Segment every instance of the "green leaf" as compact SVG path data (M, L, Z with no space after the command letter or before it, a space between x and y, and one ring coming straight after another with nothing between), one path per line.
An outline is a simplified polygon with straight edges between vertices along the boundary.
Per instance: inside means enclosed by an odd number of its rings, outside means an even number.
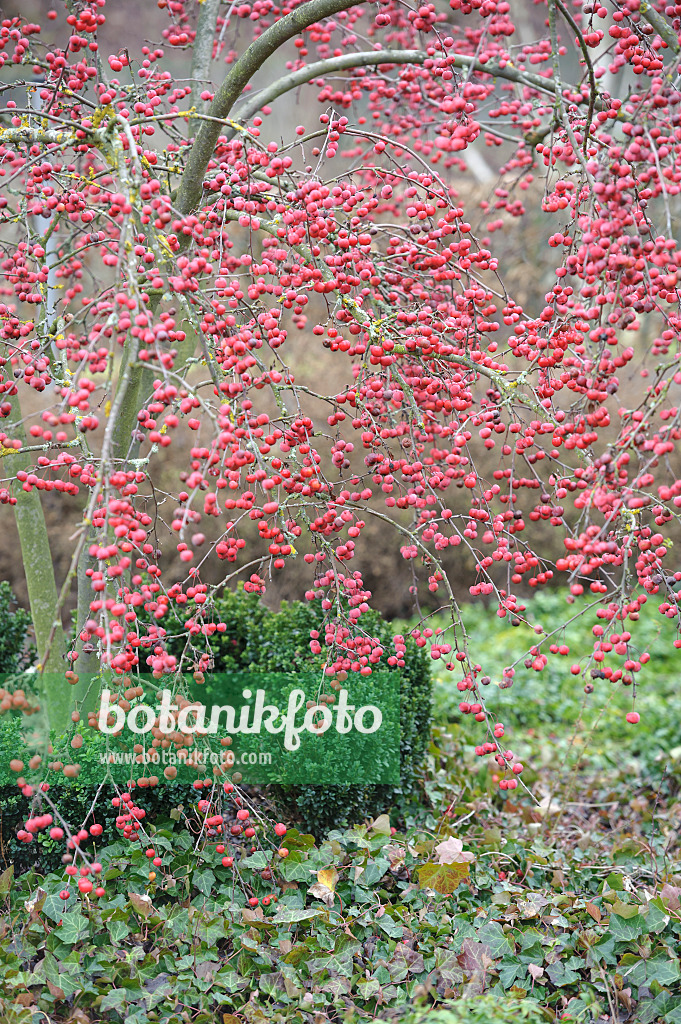
M120 919L114 918L107 922L107 930L114 945L119 945L130 933L130 928L124 919Z
M345 945L341 942L337 944L337 948L330 955L306 959L306 965L311 977L326 970L331 976L338 976L351 977L353 968L352 956L361 948L360 943L355 940Z
M215 876L212 870L207 869L202 872L196 872L193 876L193 883L195 887L207 897L210 895L216 881Z
M56 922L63 918L65 910L65 901L61 900L59 896L54 894L48 894L43 905L43 913L52 920Z
M64 913L62 917L62 923L59 929L59 939L66 944L74 944L80 941L87 933L89 929L89 920L77 911Z
M387 859L379 858L374 861L369 861L361 875L359 881L362 886L368 887L374 885L383 878L390 868L390 863Z
M513 954L513 946L504 932L500 924L495 921L490 921L477 930L476 936L477 940L486 944L489 948L491 956L495 959L504 958Z
M292 851L306 851L311 849L315 844L314 836L307 834L301 834L295 829L290 829L287 832L284 840L287 848Z
M523 977L526 972L525 965L514 955L503 960L497 967L500 982L505 989L509 989L517 978Z
M388 913L384 913L378 920L378 927L386 933L390 938L397 939L401 939L403 935L403 926Z
M255 853L245 858L240 861L240 867L249 868L253 870L261 870L267 867L270 862L270 858L265 851L256 851Z
M668 1014L681 1007L681 999L666 991L659 994L654 1000L646 1001L642 1004L641 1011L639 1015L643 1024L648 1024L652 1021L662 1017L666 1020Z
M630 919L638 915L639 911L639 906L634 904L627 904L618 899L612 906L611 912L624 919Z
M126 989L114 988L106 993L100 1004L100 1010L103 1011L112 1009L119 1010L123 1008L127 1002Z
M664 931L670 919L665 907L660 899L656 898L648 903L648 907L646 917L646 923L648 931L652 933L658 933Z
M669 958L657 955L646 962L646 976L648 982L655 981L663 987L667 987L671 985L681 977L681 970L678 958Z
M633 917L627 918L614 914L610 916L609 933L616 941L624 941L628 942L638 937L645 929L645 922L641 915L637 914Z
M578 982L581 976L574 970L562 962L559 961L546 967L546 972L553 984L560 987Z
M298 909L281 906L279 906L276 914L270 920L276 924L284 923L288 924L310 919L324 915L324 910L315 908L305 909Z

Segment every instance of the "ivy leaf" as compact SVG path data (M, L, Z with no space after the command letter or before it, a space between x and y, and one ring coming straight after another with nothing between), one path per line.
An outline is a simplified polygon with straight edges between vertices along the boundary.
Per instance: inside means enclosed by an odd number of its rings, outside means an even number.
M114 988L105 994L100 1005L100 1010L103 1011L111 1009L118 1010L122 1009L126 1004L126 989Z
M486 978L490 968L494 966L494 961L490 954L489 948L485 943L466 938L463 942L461 955L457 958L465 973L467 981L466 990L468 995L484 992Z
M390 868L390 862L382 857L369 861L364 869L358 867L356 870L360 872L361 876L360 884L364 887L368 888L374 885L384 877Z
M495 921L490 921L477 931L477 938L486 944L489 949L491 955L494 959L498 959L510 956L514 951L514 947L504 932L500 924Z
M195 873L193 877L194 886L206 897L210 896L212 890L215 884L216 879L212 870L207 869L202 872Z
M58 895L50 894L46 898L43 907L43 913L52 920L57 922L63 918L65 907L65 902Z
M286 847L291 851L306 851L312 849L315 844L314 836L307 834L301 834L295 829L289 829L286 834Z
M638 905L624 903L618 899L611 907L611 912L624 919L630 919L635 917L639 914L639 909Z
M0 895L4 895L8 893L13 883L14 875L14 865L10 863L10 866L4 870L0 876Z
M645 964L646 975L648 982L655 981L662 987L669 987L681 977L680 961L676 958L669 958L660 955L650 958Z
M115 945L119 945L130 933L130 928L124 919L113 919L108 921L106 926L112 941Z
M570 967L560 961L547 966L546 971L552 983L558 987L572 984L580 980L579 974Z
M615 913L610 917L609 932L612 937L617 941L630 941L639 936L644 929L644 920L637 912L636 916L625 918Z
M75 911L62 914L62 923L59 929L59 938L63 943L72 945L81 940L88 931L89 927L89 921L79 912Z
M398 939L402 938L403 932L403 926L388 913L384 913L378 920L378 926L391 938Z
M448 864L437 864L433 862L428 862L418 869L419 887L428 888L445 895L452 894L461 883L469 877L469 865L465 862L460 862Z
M505 989L509 989L517 978L521 978L524 974L525 970L525 966L516 956L512 956L505 959L502 963L498 965L499 980ZM542 968L538 968L534 967L534 970L540 970L540 976L544 973ZM534 966L529 964L528 970Z
M324 912L319 909L313 908L307 909L303 909L284 907L280 906L275 914L270 920L276 924L289 924L311 919L319 916Z

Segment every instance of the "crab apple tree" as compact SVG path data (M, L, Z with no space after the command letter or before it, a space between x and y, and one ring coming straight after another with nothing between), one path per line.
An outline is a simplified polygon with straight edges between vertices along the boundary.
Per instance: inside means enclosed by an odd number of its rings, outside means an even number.
M635 684L649 657L635 639L639 610L651 598L667 618L677 619L676 573L668 558L681 506L680 250L675 237L681 184L681 93L677 76L681 7L665 0L541 0L533 5L496 0L413 2L157 0L155 43L130 38L116 53L107 50L107 0L71 0L48 10L43 25L8 16L0 25L1 103L0 503L16 518L42 669L64 674L43 696L54 727L78 720L79 678L104 667L122 677L148 671L160 680L209 667L209 637L225 628L212 608L215 592L238 579L258 593L297 556L309 567L307 599L322 604L325 625L309 639L332 682L402 660L404 637L385 650L361 623L372 599L361 573L362 531L375 520L413 570L413 595L422 584L451 615L451 628L434 633L425 622L414 634L449 670L479 754L490 758L503 790L521 785L522 764L501 747L505 729L487 702L485 653L465 631L451 581L457 554L472 567L468 590L503 617L523 619L526 588L568 585L565 621L540 630L522 665L508 665L499 684L510 687L517 672L541 672L555 658L577 677L593 672L623 686ZM56 581L41 501L43 491L80 500L68 573ZM533 260L549 282L529 304L518 289L517 256L503 240L516 222L533 218L545 231ZM592 657L571 667L562 627L576 614L585 616L594 637ZM77 623L73 639L63 630L62 615L77 588ZM170 622L182 622L183 656L168 653ZM298 126L281 115L296 103ZM480 181L498 177L481 198Z

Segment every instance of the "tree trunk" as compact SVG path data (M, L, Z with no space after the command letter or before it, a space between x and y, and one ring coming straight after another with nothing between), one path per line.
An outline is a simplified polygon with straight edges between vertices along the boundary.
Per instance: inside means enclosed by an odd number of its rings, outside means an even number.
M30 610L35 634L42 681L42 701L51 728L61 733L68 725L74 697L73 689L65 679L65 641L62 622L55 619L58 595L47 530L39 491L35 487L29 491L20 488L15 491L17 502L14 509L29 597ZM18 397L11 398L13 409L8 430L24 444L25 438ZM15 476L18 471L31 469L31 457L20 454L5 457L9 477Z

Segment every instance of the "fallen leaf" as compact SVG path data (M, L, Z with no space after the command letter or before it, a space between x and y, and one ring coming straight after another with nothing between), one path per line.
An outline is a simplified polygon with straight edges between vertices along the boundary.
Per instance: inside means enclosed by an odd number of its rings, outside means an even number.
M42 888L38 887L36 891L30 899L23 904L29 915L33 921L42 908L47 894Z
M148 895L129 892L128 895L130 901L134 909L145 918L149 916L153 910L151 899Z
M308 892L313 896L321 900L329 907L333 905L335 888L339 877L338 873L334 867L330 869L323 869L317 872L317 877L318 881L309 888Z
M681 887L676 886L668 883L664 883L660 891L660 896L666 908L675 911L681 910Z
M445 864L464 863L474 861L475 857L473 853L463 851L463 844L461 840L455 837L451 837L436 846L434 852L437 857L437 863L441 865Z
M595 920L597 924L600 924L602 917L601 911L597 906L590 902L586 902L586 909L590 916Z
M58 986L52 982L48 977L46 981L47 986L50 993L55 999L60 1000L65 1000L65 994L63 990Z
M326 886L334 892L339 876L339 874L335 868L330 869L324 869L317 872L317 878L319 883Z

